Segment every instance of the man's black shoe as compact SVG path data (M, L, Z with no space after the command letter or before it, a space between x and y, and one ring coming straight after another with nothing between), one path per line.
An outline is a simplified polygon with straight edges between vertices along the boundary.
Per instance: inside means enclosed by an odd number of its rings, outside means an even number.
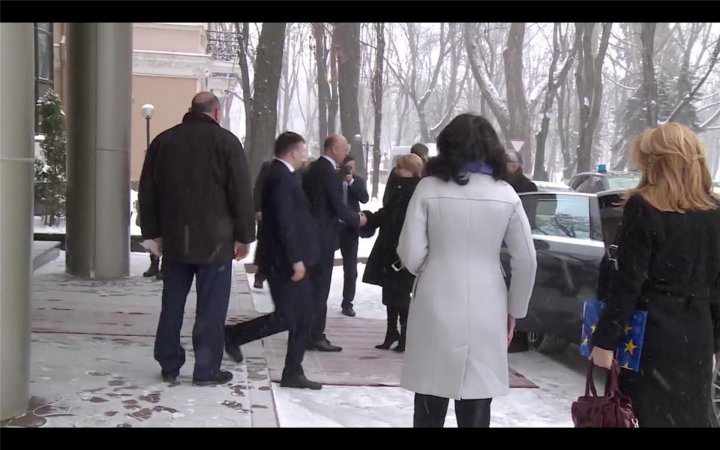
M242 362L244 358L243 354L239 345L236 344L226 337L225 340L225 352L230 356L232 360L238 363Z
M179 377L179 372L165 373L164 370L161 374L162 380L165 382L171 383L176 382L178 375Z
M220 370L215 377L205 380L201 380L193 379L192 384L198 386L212 386L227 383L233 379L232 373L228 371L224 371Z
M347 307L343 307L342 310L342 314L349 317L355 317L356 315L356 313L351 305Z
M343 347L336 346L330 343L325 337L320 340L315 342L308 346L308 350L314 350L324 352L341 352Z
M297 375L295 376L287 377L283 377L280 383L281 387L302 389L321 390L322 386L321 384L307 379L304 375Z

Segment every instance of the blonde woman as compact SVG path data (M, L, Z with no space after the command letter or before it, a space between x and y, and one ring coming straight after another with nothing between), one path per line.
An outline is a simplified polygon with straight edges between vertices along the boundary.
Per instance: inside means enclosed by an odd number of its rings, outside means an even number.
M397 341L398 345L393 349L398 352L404 352L405 348L408 313L414 276L403 267L396 250L408 205L415 189L421 178L424 162L418 155L410 153L399 158L395 170L396 178L392 185L387 188L392 190L386 193L387 199L386 206L374 214L365 213L368 217L368 226L372 228L380 227L379 234L367 262L363 277L364 283L382 286L382 301L387 309L387 328L384 342L374 347L387 350ZM398 319L400 324L400 331L398 331Z
M616 269L611 272L606 307L593 336L594 349L590 357L596 365L609 369L626 323L636 308L646 309L648 314L639 372L622 370L620 388L632 401L641 427L710 427L711 382L716 353L720 350L720 200L713 196L711 177L707 166L705 150L695 134L684 125L669 123L644 132L635 140L632 150L636 165L644 173L639 186L627 194L622 224L617 235L618 253Z

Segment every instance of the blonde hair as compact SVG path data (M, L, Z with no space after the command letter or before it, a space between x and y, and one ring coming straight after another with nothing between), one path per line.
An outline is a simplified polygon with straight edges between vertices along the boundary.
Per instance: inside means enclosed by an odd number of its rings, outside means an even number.
M633 158L637 167L644 173L638 187L628 192L626 198L638 194L659 211L683 213L690 211L701 211L714 209L718 206L712 201L717 199L713 193L712 179L706 163L706 152L698 137L687 127L678 123L669 123L647 130L636 137L632 145Z
M423 160L417 155L412 153L401 156L397 161L396 167L410 171L415 177L421 177L424 165Z

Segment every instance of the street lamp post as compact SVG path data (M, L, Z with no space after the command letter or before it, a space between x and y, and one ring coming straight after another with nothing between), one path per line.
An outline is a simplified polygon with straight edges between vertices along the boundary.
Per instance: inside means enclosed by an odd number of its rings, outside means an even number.
M141 108L142 114L146 121L146 142L147 140L146 151L149 147L150 143L150 121L152 116L154 112L154 106L151 104L144 104Z

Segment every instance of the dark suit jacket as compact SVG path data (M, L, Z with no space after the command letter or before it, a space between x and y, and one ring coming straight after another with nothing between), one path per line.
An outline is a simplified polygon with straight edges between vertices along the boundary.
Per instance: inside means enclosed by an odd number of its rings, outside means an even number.
M355 176L352 185L348 186L348 207L353 211L358 213L361 211L360 207L360 203L364 204L369 201L369 194L368 194L366 181L363 177ZM344 180L341 177L341 184Z
M263 186L269 172L272 162L273 161L269 161L263 163L260 170L255 182L254 189L254 198L255 212L262 212L262 196Z
M339 246L339 224L338 220L342 220L350 229L359 230L359 214L354 212L343 202L342 193L342 183L333 164L321 156L309 166L303 177L303 187L311 206L312 213L316 219L321 239L321 248L326 252L336 250Z
M154 139L147 150L140 180L139 196L142 236L146 239L163 238L163 255L171 260L191 264L210 264L230 261L234 257L233 241L251 243L255 238L254 214L252 210L252 193L249 170L243 147L235 135L219 126L213 119L204 114L190 112L183 117L182 123L163 132Z
M262 207L263 225L261 229L260 239L263 244L259 257L261 266L266 270L273 270L282 274L292 274L292 264L302 261L307 269L317 263L319 256L319 236L316 222L310 210L310 205L302 188L301 179L297 173L293 173L280 161L275 160L270 164L262 193Z

